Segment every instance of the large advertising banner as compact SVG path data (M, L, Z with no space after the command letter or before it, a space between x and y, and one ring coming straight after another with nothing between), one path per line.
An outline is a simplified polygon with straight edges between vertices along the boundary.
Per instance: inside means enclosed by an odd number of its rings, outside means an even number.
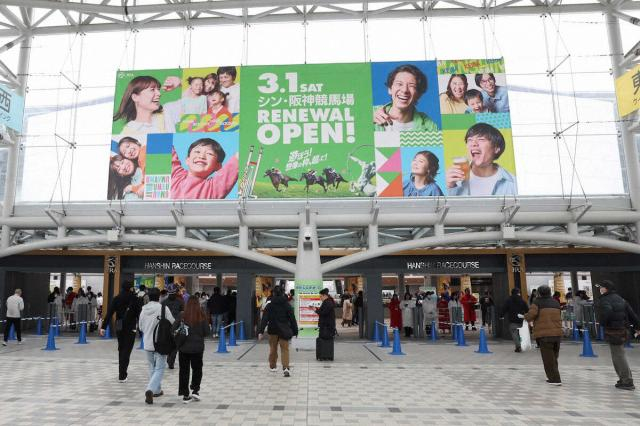
M517 195L515 165L504 63L502 59L419 61L372 63L291 65L128 71L117 72L109 173L108 199L146 200L264 198L491 196Z
M640 109L640 65L636 65L636 66L619 77L615 81L615 87L619 116L623 117L639 109Z

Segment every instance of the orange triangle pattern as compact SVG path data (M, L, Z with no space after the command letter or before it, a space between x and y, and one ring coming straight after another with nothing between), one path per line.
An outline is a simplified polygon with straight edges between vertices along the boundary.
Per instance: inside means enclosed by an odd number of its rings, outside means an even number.
M403 196L402 174L399 174L382 192L379 196L386 197L399 197Z

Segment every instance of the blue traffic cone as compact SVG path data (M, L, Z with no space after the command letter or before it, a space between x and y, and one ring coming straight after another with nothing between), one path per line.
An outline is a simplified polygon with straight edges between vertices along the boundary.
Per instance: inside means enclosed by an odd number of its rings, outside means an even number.
M394 340L392 352L389 353L392 355L405 355L401 350L400 336L399 331L396 327L394 330Z
M225 330L223 326L220 326L219 339L219 343L218 348L216 352L219 353L229 353L226 346L226 337Z
M458 325L457 338L457 346L469 346L466 344L464 330L462 324Z
M438 334L437 330L436 323L435 321L432 321L431 330L431 340L432 342L436 342L438 339Z
M12 323L9 331L9 335L8 340L17 340L15 330L14 324Z
M480 339L479 343L479 347L477 351L475 351L476 353L485 354L489 354L493 353L488 350L487 340L484 328L480 328L480 333L479 337Z
M236 344L235 327L236 323L232 323L229 328L230 329L229 336L229 346L238 346L237 342Z
M144 350L144 336L142 332L140 335L140 343L138 348L136 349L140 350Z
M386 325L383 328L382 341L379 346L380 347L390 347L388 335L388 329Z
M598 333L597 340L602 341L606 340L605 339L604 327L603 326L599 326L598 329Z
M246 340L245 333L244 325L244 321L240 321L239 326L239 333L238 340L240 341L244 341Z
M594 354L588 329L585 329L583 333L583 349L581 354L579 355L582 357L598 357L596 356L598 355Z
M42 319L40 316L37 320L36 329L36 334L38 335L42 335Z
M457 334L458 328L458 326L454 324L452 327L451 333L452 337L453 340L456 341L458 340Z
M579 333L577 327L577 323L574 319L573 324L573 341L577 341L576 342L580 340L579 335Z
M77 344L88 344L86 337L86 323L81 323L80 325L80 329L78 342L75 343Z
M54 321L55 327L55 333L56 337L59 337L61 332L61 328L58 317L57 319L56 317Z
M112 339L110 328L110 325L108 324L105 330L105 335L104 333L103 339Z
M374 322L373 325L373 336L371 336L371 340L372 340L375 342L380 342L380 335L378 332L378 326L381 325L376 322Z
M48 337L46 347L42 350L49 351L53 351L58 350L55 345L55 329L56 327L52 324L49 329Z

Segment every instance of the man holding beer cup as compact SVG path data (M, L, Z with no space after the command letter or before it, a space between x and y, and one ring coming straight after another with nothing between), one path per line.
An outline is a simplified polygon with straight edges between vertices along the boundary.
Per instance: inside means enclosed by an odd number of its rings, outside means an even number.
M517 195L516 180L511 174L495 162L505 150L505 140L499 130L486 123L478 123L469 128L465 136L467 151L467 157L457 157L453 159L453 164L446 172L446 184L449 195L483 196L488 195Z

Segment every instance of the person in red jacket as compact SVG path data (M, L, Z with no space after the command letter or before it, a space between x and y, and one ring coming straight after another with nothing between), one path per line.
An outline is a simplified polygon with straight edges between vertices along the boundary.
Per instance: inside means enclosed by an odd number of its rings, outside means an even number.
M439 328L443 333L450 330L451 325L450 321L450 317L448 305L448 301L445 293L443 292L440 299L437 303L439 324Z
M475 307L477 300L471 293L469 288L466 288L463 297L459 300L463 307L464 313L465 329L469 331L469 324L470 322L473 330L477 330L475 326L476 316Z
M402 315L400 307L400 303L399 298L397 294L393 294L392 298L388 305L390 313L390 327L395 328L402 329Z

